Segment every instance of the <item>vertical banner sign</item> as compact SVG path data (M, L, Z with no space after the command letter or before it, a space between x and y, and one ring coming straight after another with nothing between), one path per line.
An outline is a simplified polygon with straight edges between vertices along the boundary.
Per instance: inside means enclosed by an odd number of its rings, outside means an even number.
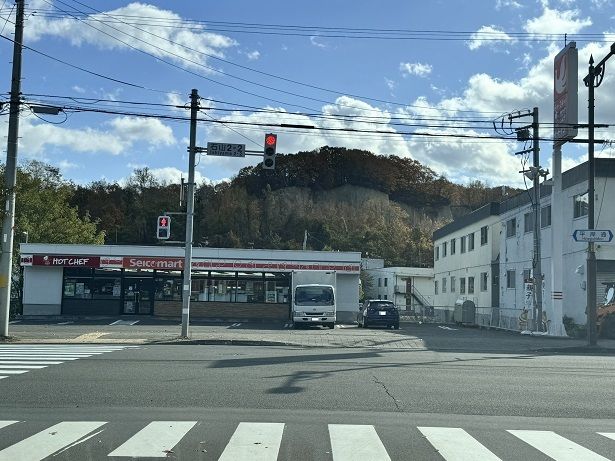
M578 128L574 125L578 124L578 51L576 47L576 42L571 42L559 52L554 59L554 136L555 144L560 146L570 140L575 138L578 132Z

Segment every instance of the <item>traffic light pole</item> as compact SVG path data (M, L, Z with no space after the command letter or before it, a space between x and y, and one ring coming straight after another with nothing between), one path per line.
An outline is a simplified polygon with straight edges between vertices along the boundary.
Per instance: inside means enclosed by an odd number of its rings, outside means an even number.
M22 51L24 16L24 0L15 0L17 7L13 53L11 90L10 99L8 135L7 144L7 156L5 168L5 189L6 201L2 232L2 252L0 260L0 337L7 337L10 311L12 272L13 241L14 237L15 207L15 191L17 171L17 161L19 122Z
M198 90L192 88L191 97L191 108L189 157L189 166L187 188L187 196L186 227L185 250L182 305L182 320L181 337L187 338L189 334L189 318L190 306L191 284L192 251L193 237L194 203L195 181L195 159L197 151L196 146L196 140L197 118L199 107L199 101Z

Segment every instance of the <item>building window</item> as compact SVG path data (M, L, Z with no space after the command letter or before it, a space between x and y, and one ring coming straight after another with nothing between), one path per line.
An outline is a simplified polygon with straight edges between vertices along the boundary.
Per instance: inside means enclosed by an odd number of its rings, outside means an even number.
M438 281L434 281L434 292L437 296L439 292L438 289Z
M468 294L473 294L474 292L474 277L472 276L473 277L468 277Z
M381 285L382 281L381 278L378 278L378 287L379 287L383 286Z
M435 254L435 260L439 260L439 246L435 246L435 250L434 248Z
M475 247L474 240L474 233L470 233L468 236L468 251L473 251Z
M507 270L506 273L506 281L507 287L508 289L512 289L516 288L516 271L514 270Z
M442 245L442 257L446 257L447 255L447 242L444 242Z
M450 250L450 254L453 255L456 253L456 239L452 238L450 242L451 243Z
M549 206L542 207L541 210L541 228L545 228L551 225L551 205L547 205Z
M446 278L442 278L442 293L446 293L447 291L447 280Z
M384 287L387 287L388 285L388 278L384 278Z
M482 272L480 276L480 286L481 292L485 292L487 291L488 283L488 273L486 272Z
M513 219L509 219L506 223L506 236L507 238L514 237L516 234L516 218L511 218Z
M484 245L486 245L488 242L488 226L484 226L482 227L481 228L481 246Z
M532 280L532 270L530 269L524 269L523 274L523 279L524 283L530 283Z
M575 195L573 199L574 199L574 218L577 218L588 215L588 195L586 192L585 194Z
M524 232L527 233L532 232L534 229L534 212L524 213Z
M455 292L456 279L455 276L451 276L450 285L450 292L453 293Z
M383 299L386 300L387 300L388 295L385 294Z
M462 253L462 254L466 252L466 242L467 238L466 236L462 236L460 239L461 243L460 244L460 253Z
M465 294L466 284L466 280L463 276L461 279L460 277L460 294Z

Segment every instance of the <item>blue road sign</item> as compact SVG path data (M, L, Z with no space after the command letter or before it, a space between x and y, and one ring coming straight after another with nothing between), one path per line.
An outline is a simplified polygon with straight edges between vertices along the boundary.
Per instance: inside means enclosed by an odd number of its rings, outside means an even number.
M587 230L589 229L582 230L576 229L573 234L573 239L578 242L611 242L613 238L613 232L610 230Z

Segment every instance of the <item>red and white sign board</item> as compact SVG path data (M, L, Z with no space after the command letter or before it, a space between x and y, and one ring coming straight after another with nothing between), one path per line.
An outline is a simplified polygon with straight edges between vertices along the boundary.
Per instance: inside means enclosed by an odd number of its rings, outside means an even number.
M110 256L72 256L50 255L21 255L21 266L46 266L114 268L153 270L169 270L182 271L184 266L184 259L179 257L136 257L126 256L122 257ZM302 262L290 261L286 262L274 261L219 260L194 259L192 263L192 270L210 270L260 272L266 271L271 272L286 272L294 270L309 270L336 271L342 273L360 273L360 264L354 264L318 262Z
M575 42L570 42L554 59L554 137L556 145L561 145L570 140L575 138L578 132L578 127L574 126L578 123L578 52Z

